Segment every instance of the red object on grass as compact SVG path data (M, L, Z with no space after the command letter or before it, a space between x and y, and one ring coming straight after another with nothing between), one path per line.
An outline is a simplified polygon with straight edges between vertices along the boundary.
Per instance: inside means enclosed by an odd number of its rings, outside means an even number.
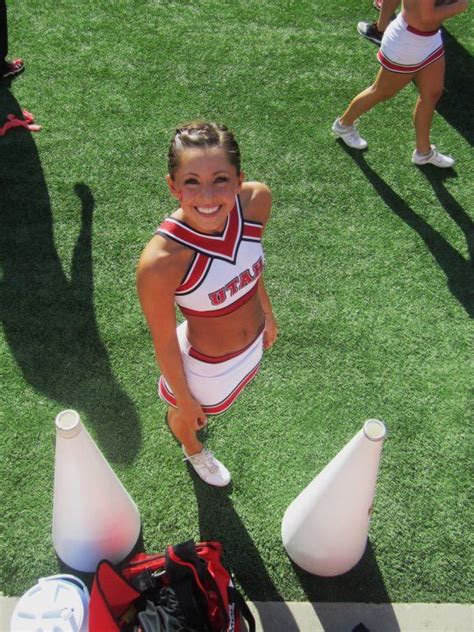
M14 114L7 114L7 121L0 129L0 136L3 136L12 129L20 127L26 128L30 131L34 132L42 130L40 125L34 124L34 116L29 112L23 109L22 113L24 118L22 119L17 118Z
M25 65L21 58L16 58L11 61L3 61L3 69L0 73L0 80L12 78L12 79L24 71Z
M97 568L92 588L89 609L89 632L120 632L125 629L130 629L133 624L137 625L138 613L134 603L144 590L145 599L148 591L158 593L161 587L173 585L173 581L190 581L205 602L210 629L216 632L243 632L242 618L247 619L249 632L255 632L255 623L252 615L242 598L235 588L228 570L221 563L222 545L216 541L206 541L199 543L189 542L167 548L166 554L153 554L139 553L119 568L112 565L106 560L101 561ZM137 603L138 609L143 608L143 604ZM201 562L196 565L197 557Z

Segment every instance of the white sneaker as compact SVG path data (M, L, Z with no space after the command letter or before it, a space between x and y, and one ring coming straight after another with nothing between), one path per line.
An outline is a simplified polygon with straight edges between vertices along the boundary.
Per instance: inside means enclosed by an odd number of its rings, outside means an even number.
M201 452L190 456L188 456L183 446L182 445L183 452L185 455L184 461L189 461L202 480L211 485L219 487L224 487L230 482L231 478L230 472L227 469L220 461L216 459L211 451L204 447Z
M449 168L454 166L455 162L454 158L450 156L440 153L437 149L435 145L431 145L431 151L425 155L420 153L415 149L412 156L412 162L417 165L421 165L432 164L435 166L442 168Z
M362 138L355 128L355 124L353 125L345 126L340 123L339 118L336 118L332 126L332 130L334 134L343 140L345 144L352 148L361 150L366 148L368 144L366 140Z

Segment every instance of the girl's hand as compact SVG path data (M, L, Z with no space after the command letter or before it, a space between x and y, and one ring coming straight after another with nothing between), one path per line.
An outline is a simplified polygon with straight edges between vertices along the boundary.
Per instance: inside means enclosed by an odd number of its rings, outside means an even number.
M177 411L180 421L188 427L197 432L207 425L208 420L199 403L194 398L190 397L189 398L177 401Z
M266 350L271 348L275 342L277 338L278 334L278 326L272 312L265 314L265 321L263 342L263 346Z

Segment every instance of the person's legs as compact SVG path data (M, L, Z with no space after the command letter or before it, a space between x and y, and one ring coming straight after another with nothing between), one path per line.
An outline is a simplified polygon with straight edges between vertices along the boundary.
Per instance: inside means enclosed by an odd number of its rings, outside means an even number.
M379 17L376 24L377 28L380 32L383 32L389 24L392 19L397 8L400 3L400 0L383 0L381 4Z
M191 428L180 419L176 409L170 406L167 412L167 418L168 424L174 436L182 445L185 460L188 461L202 480L211 485L221 487L225 486L230 482L231 478L230 472L227 469L198 439L195 430Z
M263 352L263 330L258 332L254 340L236 354L224 355L220 357L208 356L192 347L187 338L187 325L185 321L176 329L187 381L190 391L200 404L205 415L217 415L226 411L246 386L258 372ZM162 375L158 382L158 394L168 405L167 422L173 435L182 445L185 459L206 483L217 486L226 486L232 477L227 469L197 437L197 433L201 428L196 424L185 423L179 413L176 399ZM208 419L202 419L203 426Z
M395 11L400 3L400 0L382 0L376 8L378 8L380 12L377 21L372 21L364 20L357 23L357 30L360 35L380 46L383 35L386 28L395 17Z
M24 70L24 61L18 58L8 61L6 58L8 51L8 39L7 16L6 0L0 0L0 80L13 78L19 74Z
M5 65L6 61L6 57L8 53L8 38L7 19L6 4L5 0L0 0L0 71Z
M426 153L431 150L430 135L430 131L435 108L443 92L445 67L445 61L444 56L439 59L418 72L415 77L415 81L419 94L413 114L413 119L416 135L416 148L419 153Z
M419 94L413 116L416 134L416 148L412 156L412 162L418 165L430 164L442 168L452 168L456 161L450 156L442 154L430 141L430 132L434 111L437 103L443 92L445 63L443 57L416 73L415 81Z
M171 431L175 437L183 446L188 456L189 455L193 455L199 453L203 448L203 444L198 440L196 432L193 428L191 428L181 420L176 409L171 406L169 406L167 414L167 420Z
M381 67L374 83L356 96L352 101L344 113L339 119L340 124L344 126L351 126L362 115L367 112L380 102L391 98L407 85L414 77L413 73L402 74L389 71Z

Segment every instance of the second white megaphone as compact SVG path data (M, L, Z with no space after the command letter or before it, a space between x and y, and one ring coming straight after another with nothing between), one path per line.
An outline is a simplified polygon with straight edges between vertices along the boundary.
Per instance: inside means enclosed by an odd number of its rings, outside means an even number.
M289 556L298 566L311 573L322 576L333 576L345 573L358 563L365 550L372 503L374 495L382 443L386 433L385 425L379 420L371 419L298 496L287 508L282 523L282 541Z

